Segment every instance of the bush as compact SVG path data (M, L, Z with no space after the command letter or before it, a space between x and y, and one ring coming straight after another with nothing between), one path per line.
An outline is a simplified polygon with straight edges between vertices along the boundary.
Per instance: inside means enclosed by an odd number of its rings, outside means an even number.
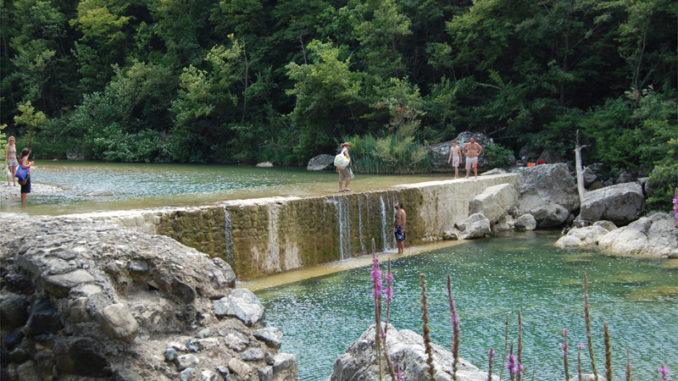
M345 138L352 143L351 150L351 154L353 161L353 165L356 172L364 173L383 174L387 173L408 174L428 172L430 169L430 161L428 157L428 150L422 145L414 141L413 137L400 138L395 135L388 135L377 139L373 135L357 136L350 138Z
M491 167L506 167L512 165L515 158L513 152L509 149L499 144L491 143L485 146L484 153L485 157Z

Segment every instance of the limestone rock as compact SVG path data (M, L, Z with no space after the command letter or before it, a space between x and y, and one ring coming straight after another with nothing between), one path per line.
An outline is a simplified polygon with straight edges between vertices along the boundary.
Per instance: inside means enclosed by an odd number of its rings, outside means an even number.
M334 166L334 156L326 154L322 154L314 157L310 159L307 165L307 170L312 171L320 171L330 169Z
M272 365L273 371L273 378L276 380L282 380L297 379L298 371L298 362L296 356L293 354L284 353L280 352L273 357L273 361Z
M469 214L480 213L484 215L492 223L498 222L499 218L507 214L510 209L516 205L518 196L514 186L510 184L500 184L493 186L487 187L484 191L474 197L469 204Z
M125 304L119 303L107 306L103 309L98 316L100 323L105 331L113 338L125 341L126 342L130 342L138 335L139 326L137 322L130 312Z
M48 276L44 278L45 284L45 288L50 292L58 296L63 297L68 293L70 289L80 284L92 282L95 280L93 276L86 271L81 269L79 269L74 271L62 274Z
M246 289L234 289L230 295L219 300L213 302L215 316L236 316L246 324L250 326L254 325L263 317L264 307L252 292Z
M521 176L517 215L529 213L536 219L538 226L545 227L557 226L566 221L570 213L579 207L578 195L575 183L566 164L562 163L540 165L529 168L523 168L520 172Z
M479 213L476 213L469 216L462 224L463 228L462 239L482 238L488 236L491 232L490 226L490 222L484 215Z
M259 168L271 168L274 166L272 162L268 161L264 162L261 162L256 164L256 167Z
M650 216L641 218L626 226L613 230L600 239L599 244L602 249L614 253L628 255L638 255L658 257L668 257L678 253L678 230L674 217L667 213L656 213Z
M600 220L602 221L598 221L594 222L594 225L602 227L608 231L611 231L617 229L617 227L613 222L605 220Z
M393 364L398 364L399 369L403 372L402 380L423 380L428 379L428 369L423 339L420 335L410 330L398 330L389 324L386 345L388 355ZM331 381L357 380L377 380L377 370L374 339L375 333L375 328L373 324L355 341L350 345L346 352L335 361L333 372L330 378ZM437 380L452 380L452 353L435 344L432 344L435 374ZM457 372L457 381L486 381L489 375L465 360L460 359ZM492 380L499 380L498 376L493 376Z
M516 219L514 223L515 229L518 231L531 231L535 229L537 225L536 219L530 214L523 214Z
M604 219L609 220L617 224L624 225L638 218L643 211L645 206L643 191L641 186L637 183L625 183L614 185L588 192L584 196L581 207L580 215L582 219L590 221L595 221Z
M515 222L513 218L509 213L498 220L492 227L493 232L498 232L513 231L515 228Z
M269 346L274 348L279 349L282 343L283 333L278 328L272 327L265 328L254 331L254 336L258 339L263 341Z
M609 223L602 223L580 228L571 229L566 236L561 237L555 244L558 248L576 248L595 247L610 253L624 255L637 255L655 257L670 257L678 254L678 229L673 216L667 213L656 213L650 216L641 218L624 227L613 229Z
M557 240L554 245L559 248L565 249L587 247L592 245L596 245L601 237L608 233L608 230L599 225L594 225L590 226L571 229L568 233Z
M495 175L499 174L503 174L507 173L507 171L503 169L499 168L494 168L490 170L482 173L481 175L484 176Z
M251 379L290 380L296 378L296 357L290 358L291 363L279 362L279 373L275 373L273 367L280 345L280 334L273 328L258 333L265 340L255 338L254 331L262 328L263 307L249 291L232 291L236 277L228 263L187 247L168 237L135 232L91 218L10 216L6 220L6 234L0 235L0 327L2 367L0 377L10 379L46 379L53 375L69 380L110 379L132 381L152 380L167 381L171 379L202 380L221 379L224 374L231 379ZM215 316L213 302L225 296L235 296L233 303L247 302L242 306L233 306L245 310L260 307L250 320L256 328L250 328L236 316ZM228 370L227 361L243 356L250 363L249 378L242 378ZM265 345L266 339L273 345Z

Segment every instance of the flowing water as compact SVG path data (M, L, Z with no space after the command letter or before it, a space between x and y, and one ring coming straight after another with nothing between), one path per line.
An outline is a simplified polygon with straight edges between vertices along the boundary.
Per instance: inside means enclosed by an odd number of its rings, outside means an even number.
M551 247L558 236L554 233L530 233L470 242L392 261L395 278L394 295L390 321L399 329L407 328L421 333L419 273L426 273L432 341L449 348L452 339L445 280L448 273L452 275L453 291L461 322L461 355L483 369L487 369L487 352L490 347L496 349L500 363L504 345L505 318L511 313L509 341L516 342L517 310L521 311L523 324L524 362L530 380L563 380L562 354L558 344L562 342L561 329L569 330L571 376L576 375L576 344L586 342L583 314L582 273L586 271L589 281L589 294L597 369L604 376L603 321L609 322L615 377L621 380L625 367L625 350L629 347L634 379L658 379L657 368L664 363L675 375L678 368L678 269L674 261L644 261L606 256L589 251L563 251ZM368 266L259 291L257 295L265 303L267 323L284 331L282 351L297 354L300 380L321 380L331 374L334 360L373 322L370 271ZM582 354L584 372L591 370L586 351ZM494 369L499 371L500 365L495 363Z
M304 197L337 194L338 180L336 173L330 171L312 172L297 168L257 168L249 166L158 164L138 164L54 161L39 161L32 169L32 182L58 186L62 191L51 193L41 193L34 188L25 205L20 205L18 187L14 200L0 200L0 212L16 212L54 215L71 213L173 206L194 206L211 204L226 200L280 196L293 196ZM397 184L411 183L449 178L446 174L405 176L371 175L358 174L350 185L354 192L388 189Z

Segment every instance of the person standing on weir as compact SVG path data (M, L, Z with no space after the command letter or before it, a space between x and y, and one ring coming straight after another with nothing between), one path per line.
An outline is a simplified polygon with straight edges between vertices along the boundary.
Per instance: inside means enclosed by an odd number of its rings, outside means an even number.
M457 143L454 139L451 143L449 156L448 157L448 164L452 163L455 173L455 179L459 178L458 177L458 170L459 164L461 160L461 151L457 144Z
M477 180L477 174L478 158L483 150L482 146L475 141L474 137L471 137L469 142L464 145L463 150L464 155L466 158L465 165L466 173L465 178L468 178L471 167L473 167L474 175Z
M395 238L398 250L398 254L404 254L404 243L406 236L405 232L406 230L406 213L401 202L398 202L394 204L395 210L395 216L394 220L393 231Z

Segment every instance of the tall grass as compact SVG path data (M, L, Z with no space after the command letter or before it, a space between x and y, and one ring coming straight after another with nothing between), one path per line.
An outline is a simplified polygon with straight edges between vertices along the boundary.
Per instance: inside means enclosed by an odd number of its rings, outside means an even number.
M427 148L417 142L410 136L402 137L396 134L380 137L369 135L348 137L344 139L351 142L351 154L354 170L359 173L382 174L408 174L429 172L431 167Z

